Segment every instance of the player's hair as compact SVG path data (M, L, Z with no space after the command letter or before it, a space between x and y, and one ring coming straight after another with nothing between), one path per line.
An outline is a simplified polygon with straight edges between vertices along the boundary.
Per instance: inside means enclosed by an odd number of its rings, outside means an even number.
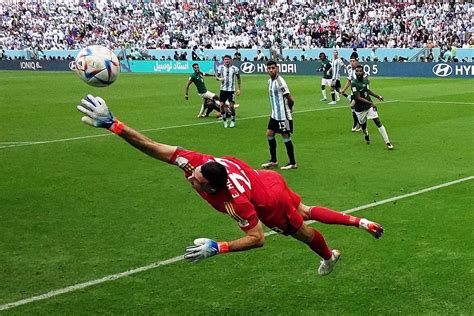
M358 53L356 52L352 52L350 56L350 59L353 59L358 60Z
M319 57L323 57L322 56L326 57L326 54L323 52L322 51L319 55Z
M233 58L229 55L224 55L223 59L227 58L231 59Z
M354 68L357 69L359 68L363 70L363 66L362 65L358 65Z
M271 60L267 62L267 67L270 66L274 65L275 66L278 64L273 60Z
M210 161L202 165L201 168L202 175L208 180L210 185L217 188L221 188L225 186L227 182L227 173L226 169L223 165L219 163L214 161Z
M200 66L199 65L198 63L194 63L193 65L192 63L192 67L196 66Z

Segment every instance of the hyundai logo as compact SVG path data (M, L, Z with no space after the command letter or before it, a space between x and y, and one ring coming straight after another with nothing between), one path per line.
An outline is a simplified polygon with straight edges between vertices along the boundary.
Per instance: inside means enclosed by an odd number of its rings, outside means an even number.
M243 73L249 74L255 72L256 67L255 66L253 63L247 62L245 62L241 64L240 68Z
M437 64L434 66L432 70L435 75L439 77L445 77L449 76L452 72L453 70L451 66L447 64L441 63L442 64Z
M71 61L69 64L69 66L70 70L71 70L75 71L76 69L76 63L75 61Z

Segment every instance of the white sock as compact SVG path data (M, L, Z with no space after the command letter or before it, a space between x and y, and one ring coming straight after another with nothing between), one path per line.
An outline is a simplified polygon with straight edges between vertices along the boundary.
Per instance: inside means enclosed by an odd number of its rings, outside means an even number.
M387 134L385 127L383 125L377 129L379 130L379 131L385 142L385 143L389 143L390 141Z
M339 100L340 100L340 96L338 92L336 90L336 99Z
M322 90L322 95L324 99L327 99L326 92L326 90Z

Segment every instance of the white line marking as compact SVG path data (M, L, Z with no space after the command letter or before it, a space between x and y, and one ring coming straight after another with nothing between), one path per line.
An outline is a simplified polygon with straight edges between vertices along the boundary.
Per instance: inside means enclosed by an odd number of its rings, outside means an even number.
M415 103L426 103L445 104L452 104L469 105L474 105L474 103L470 102L462 102L444 101L426 100L399 100L400 102Z
M95 285L114 280L163 266L175 263L184 259L183 256L177 256L175 257L123 272L106 276L102 278L66 287L61 289L55 290L36 296L6 304L0 306L0 311L10 309L19 306L46 299L63 294L86 288ZM343 213L350 213L373 207L409 197L415 196L421 194L456 184L474 179L474 176L471 176L459 179L413 192L364 205L343 211ZM276 234L274 231L270 231L264 234L268 236ZM316 222L314 221L308 221L309 224Z
M4 149L8 148L17 147L37 145L64 142L78 140L101 137L112 136L115 134L107 133L103 134L84 136L53 140L43 141L21 142L14 144L4 146L0 146L0 149ZM219 120L213 120L215 121L196 123L163 127L154 128L139 130L139 132L144 132L164 130L180 128L188 127L192 127L213 124L220 124L223 122ZM331 110L343 108L348 108L348 104L344 106L334 106L327 108L320 108L297 111L293 113L305 113L309 112ZM261 115L249 117L239 118L239 121L246 120L269 117L269 115ZM399 102L399 100L392 100L388 101L383 102L385 103L390 103Z

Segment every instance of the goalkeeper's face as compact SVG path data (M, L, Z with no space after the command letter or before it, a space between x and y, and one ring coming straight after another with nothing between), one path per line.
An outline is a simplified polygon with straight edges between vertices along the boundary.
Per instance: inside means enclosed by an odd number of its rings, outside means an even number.
M203 191L207 193L214 193L215 189L209 184L209 182L204 176L201 171L201 166L198 166L193 172L187 179L195 190L199 191Z

